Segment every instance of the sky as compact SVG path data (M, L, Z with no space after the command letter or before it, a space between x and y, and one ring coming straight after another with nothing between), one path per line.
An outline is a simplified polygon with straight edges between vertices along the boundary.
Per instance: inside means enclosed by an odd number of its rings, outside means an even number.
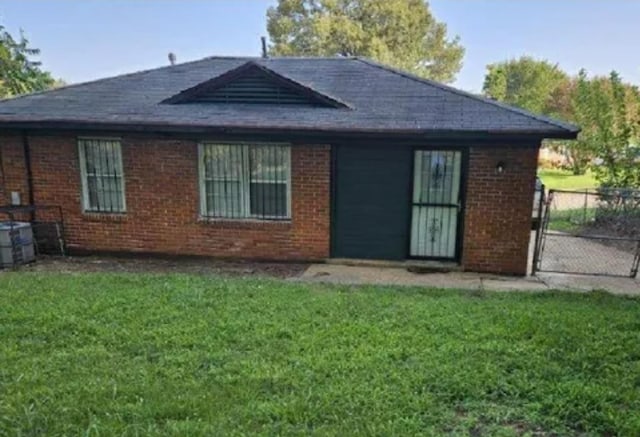
M266 11L276 0L0 0L0 23L14 34L23 29L32 46L41 49L42 66L69 84L166 65L168 52L176 53L179 63L213 55L238 55L257 56L260 52L260 36L266 35ZM630 0L431 0L429 4L436 19L447 24L450 36L458 35L466 51L463 67L454 83L457 87L474 92L480 92L487 64L524 55L549 60L573 75L585 67L590 74L605 74L615 69L626 80L640 86L640 1Z

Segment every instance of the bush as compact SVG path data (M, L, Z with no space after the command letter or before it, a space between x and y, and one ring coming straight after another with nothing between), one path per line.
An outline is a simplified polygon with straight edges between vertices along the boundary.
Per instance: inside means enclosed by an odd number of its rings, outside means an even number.
M615 235L623 237L640 237L640 191L632 189L619 189L605 188L601 187L598 191L600 201L596 213L595 221L598 226L605 228Z

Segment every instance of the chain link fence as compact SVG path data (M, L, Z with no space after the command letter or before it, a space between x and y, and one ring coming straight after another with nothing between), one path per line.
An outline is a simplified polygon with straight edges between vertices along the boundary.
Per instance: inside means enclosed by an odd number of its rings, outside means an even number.
M628 189L614 190L583 190L579 191L559 190L550 190L545 202L537 260L537 270L542 271L636 277L640 258L640 191Z

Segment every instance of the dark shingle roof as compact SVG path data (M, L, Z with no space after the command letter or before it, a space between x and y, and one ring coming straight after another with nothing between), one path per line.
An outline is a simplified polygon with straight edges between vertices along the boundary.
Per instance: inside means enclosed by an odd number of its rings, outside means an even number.
M160 126L216 128L273 129L312 131L409 133L431 133L448 132L516 134L563 138L574 137L579 130L575 126L534 114L427 80L360 58L269 58L210 57L202 60L109 78L0 101L0 128L34 123L53 127L67 123L128 126ZM161 103L174 95L242 66L248 62L253 62L320 95L330 96L346 104L347 108L229 103L208 103L171 104Z

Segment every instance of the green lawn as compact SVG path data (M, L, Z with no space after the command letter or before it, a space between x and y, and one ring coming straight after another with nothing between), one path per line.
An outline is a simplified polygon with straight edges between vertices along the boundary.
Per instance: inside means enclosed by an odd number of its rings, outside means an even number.
M322 286L281 281L181 275L0 273L0 435L273 435L553 435L640 435L640 300L600 294L530 294L462 292L374 287Z
M558 209L553 209L550 211L549 224L549 229L564 232L577 234L596 218L597 208L593 207L591 208L582 208L566 209L562 210Z
M539 169L538 174L547 189L564 189L569 190L576 189L595 188L597 183L592 173L588 172L584 175L575 176L569 171L553 169Z

